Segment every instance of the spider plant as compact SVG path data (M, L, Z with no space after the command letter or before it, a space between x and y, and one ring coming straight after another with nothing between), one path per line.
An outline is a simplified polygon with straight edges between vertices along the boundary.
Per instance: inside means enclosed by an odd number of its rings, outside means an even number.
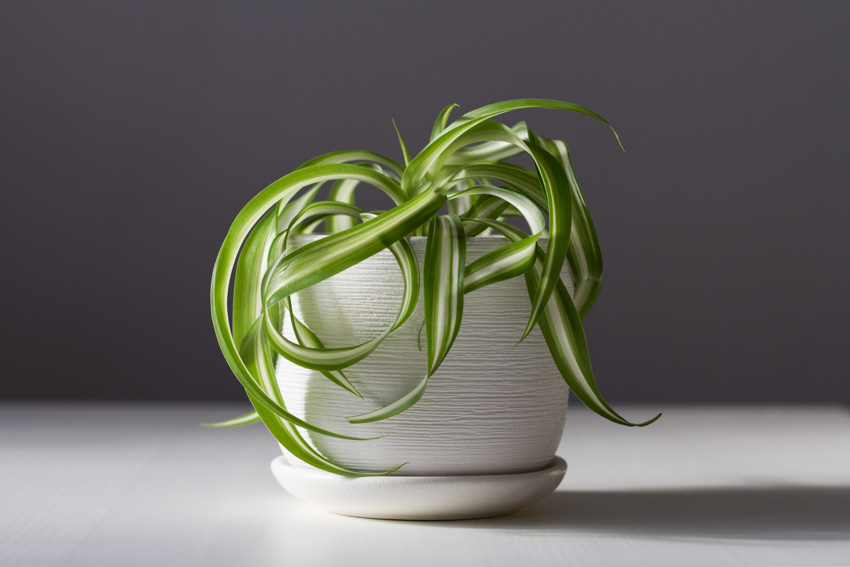
M620 143L616 133L603 117L579 105L552 100L524 99L486 105L447 123L455 105L446 106L436 118L428 144L413 158L397 129L404 164L371 151L340 151L317 156L265 188L240 211L226 236L215 263L211 288L212 319L221 350L257 411L213 426L236 426L260 420L290 453L319 469L347 476L370 475L340 465L305 441L298 428L343 439L367 440L319 428L288 411L275 377L274 358L279 355L304 368L315 370L356 397L361 395L345 375L345 369L368 356L412 315L423 287L427 372L415 388L394 403L367 413L346 418L353 424L389 419L417 403L450 350L460 328L465 294L512 277L524 276L532 307L521 342L536 326L540 328L556 366L573 393L593 411L615 423L644 426L656 420L633 424L614 411L600 395L591 368L582 322L596 300L602 284L603 266L596 232L576 178L567 144L534 134L522 121L511 128L492 118L514 110L536 108L565 110L579 113L606 124ZM403 277L405 291L394 322L372 340L342 348L329 348L293 313L291 296L363 261L386 248L392 252ZM465 260L466 238L484 233L504 235L506 244L468 264ZM366 186L384 192L395 205L386 211L366 211L355 205L355 193ZM411 235L427 237L422 275L408 239ZM321 226L328 235L296 248L290 245L290 235L316 233ZM568 261L576 290L571 297L559 274ZM533 170L506 161L522 153L531 157ZM521 217L528 226L528 233L506 222L509 217ZM290 319L294 337L288 339L281 332L284 316ZM232 323L227 308L233 278ZM316 200L320 188L329 185L326 199Z

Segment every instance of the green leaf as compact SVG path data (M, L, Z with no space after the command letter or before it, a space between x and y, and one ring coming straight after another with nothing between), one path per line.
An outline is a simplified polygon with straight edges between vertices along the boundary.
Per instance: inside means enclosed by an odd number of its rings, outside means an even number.
M548 207L545 194L540 185L539 177L532 172L516 165L505 163L497 163L475 162L457 170L445 186L447 189L465 181L472 179L485 178L500 182L520 192L527 198L533 201L542 212L548 213Z
M545 230L546 226L545 218L542 213L532 201L525 196L522 192L510 187L500 187L489 185L477 185L466 189L451 192L447 194L448 198L452 200L469 196L482 195L487 195L514 206L518 209L528 223L532 234L540 234Z
M468 195L486 195L499 202L516 207L530 227L532 236L521 242L510 244L485 254L466 268L464 293L470 293L485 286L517 276L525 272L533 265L535 256L535 242L543 233L546 227L543 215L535 205L519 191L508 187L498 187L487 185L479 185L465 190L449 193L449 198L452 199ZM481 222L471 222L479 219L464 219L464 229L471 225L475 227L487 227ZM505 206L499 206L494 212L504 210Z
M297 234L310 235L317 233L320 226L325 222L337 216L323 215L318 217L311 220L311 222L300 225L297 231Z
M323 218L334 215L343 215L355 219L359 219L361 214L365 211L355 205L342 202L330 201L321 201L312 203L305 207L296 215L292 219L286 228L285 232L283 249L286 249L287 240L289 235L296 231L299 225L317 217ZM283 260L286 255L281 255L276 259L275 264L268 272L273 273L277 263ZM263 285L265 286L268 280L266 280Z
M450 350L460 327L464 294L524 273L532 305L523 340L538 324L557 365L571 389L591 408L615 422L631 425L605 404L594 382L581 323L600 291L603 271L598 239L565 143L538 137L522 122L510 128L491 118L506 112L529 108L570 110L610 124L592 111L571 103L542 99L524 99L491 104L468 113L446 126L454 104L443 109L434 124L429 144L413 159L396 126L405 166L375 152L357 151L334 152L319 156L266 188L243 208L224 240L214 268L211 295L213 323L224 356L269 431L294 455L324 470L355 477L361 474L332 462L303 439L298 427L337 437L352 438L315 427L287 411L274 376L274 351L304 367L318 370L335 383L358 394L341 370L366 356L413 313L419 293L418 265L406 236L427 234L424 283L429 372L414 389L391 405L349 419L355 424L388 418L412 406L422 395L430 378ZM329 348L293 313L291 296L360 262L387 248L391 249L404 275L405 295L394 323L373 340L352 347ZM465 266L465 237L495 229L512 241ZM380 189L394 201L396 207L384 212L366 213L354 205L354 192L361 182ZM313 233L323 225L331 235L289 250L288 235ZM537 173L500 161L525 152L532 158ZM570 297L559 275L566 260L575 280L575 298ZM531 236L496 219L522 215L530 225ZM282 337L280 320L288 311L295 342ZM332 182L329 201L313 202L323 183ZM233 324L228 313L229 284L234 271ZM219 426L236 425L256 418L251 414L223 422ZM438 216L440 208L448 202L449 216ZM540 237L549 238L545 251L537 245Z
M537 167L541 182L546 194L549 218L549 228L548 241L540 277L537 281L538 286L533 296L529 321L521 340L525 339L535 326L549 299L556 285L560 280L560 273L568 252L571 223L571 204L568 178L559 162L550 154L538 145L536 136L529 130L530 139L528 147Z
M447 204L449 213L461 217L469 211L473 204L473 199L469 196L465 195L449 199ZM465 181L456 185L458 191L472 186L472 183Z
M374 255L411 232L432 217L446 201L445 196L429 190L382 214L377 217L347 230L310 243L285 256L271 271L265 292L265 305L270 306L290 295L326 279Z
M281 419L280 415L271 411L257 398L249 393L249 398L263 422L279 443L299 459L322 470L349 477L373 476L391 473L401 467L379 473L365 473L342 467L315 450L301 435L290 419ZM257 323L250 333L242 349L247 364L262 391L267 392L285 410L282 397L277 382L272 357L272 353Z
M364 441L375 438L363 438L350 436L337 433L318 427L309 423L289 412L283 405L278 388L270 349L264 333L260 332L259 320L247 336L240 351L251 377L252 385L275 405L274 414L292 424L323 435L343 439ZM269 403L258 400L262 407L268 408ZM259 408L255 407L259 413Z
M482 139L500 140L516 145L527 151L535 162L541 186L545 194L550 223L549 238L544 265L544 270L539 282L540 287L535 294L528 323L521 340L524 340L534 327L553 289L567 254L571 221L571 207L569 181L563 167L551 154L540 145L540 140L528 129L529 140L527 142L519 138L517 134L500 123L489 120L480 120L472 127L464 130L463 134L454 138L451 143L442 149L442 154L434 160L432 167L436 167L454 151L467 144ZM406 170L405 175L415 166L412 162ZM455 172L449 179L454 180ZM438 179L434 184L441 185Z
M355 190L360 182L356 180L341 180L334 183L328 195L328 200L347 203L353 205L355 202L354 198ZM331 234L343 231L354 226L355 222L353 218L343 215L337 215L329 218L326 223L327 232Z
M325 349L324 345L317 335L307 326L296 317L291 305L291 298L287 298L284 303L286 309L290 315L290 320L295 338L298 344L302 346L314 349ZM321 371L322 375L334 383L347 390L362 399L363 397L341 370L333 370L329 371Z
M345 418L351 423L356 424L380 421L397 415L414 405L422 396L426 388L430 375L427 375L414 389L398 400L388 405L366 413Z
M410 163L410 155L408 149L400 132L394 120L392 120L394 128L396 132L398 139L402 151L405 167Z
M483 177L499 182L504 183L507 187L517 191L532 201L541 212L548 213L548 209L545 194L540 185L538 176L528 170L512 164L500 163L475 162L459 169L445 185L447 187L459 186L471 180ZM487 218L496 219L512 208L497 198L485 197L477 200L472 207L462 218ZM465 222L465 229L468 237L477 235L488 229L485 225Z
M256 223L281 200L288 200L300 189L312 184L346 178L356 179L379 186L383 185L392 190L394 183L384 175L361 166L342 164L330 164L299 169L274 182L251 200L236 217L219 251L213 271L210 294L213 325L222 352L231 369L252 400L270 412L287 420L299 419L290 414L283 406L258 387L240 354L231 331L228 310L229 283L240 248ZM429 211L422 212L418 207L441 205L445 197L431 193L423 195L420 200L410 202L404 212L411 215L394 214L386 224L403 224L418 213L425 219L429 218ZM394 226L386 230L391 238L399 227ZM373 219L370 223L379 223L381 217ZM392 209L384 215L392 215ZM385 229L384 225L379 224L380 229ZM364 224L350 230L361 228Z
M446 163L450 165L464 164L479 161L497 161L507 159L522 153L522 148L518 146L504 142L494 141L489 142L483 142L474 146L459 149L449 157ZM528 140L528 130L525 122L520 122L511 128L520 139Z
M603 260L594 224L577 180L566 143L559 140L545 140L552 154L559 157L570 182L572 209L572 225L570 237L570 246L567 257L575 282L575 290L574 299L576 307L582 319L588 314L600 292L603 280Z
M251 327L263 311L263 303L260 291L262 278L267 268L269 251L276 234L276 218L273 211L265 216L247 238L239 259L234 280L233 303L233 336L236 343L241 345L248 333Z
M428 376L434 374L448 353L460 329L463 305L464 274L466 250L466 241L462 223L456 215L434 216L429 227L429 236L426 246L423 275L424 291L424 304L427 342Z
M536 243L539 233L491 251L464 268L465 248L465 239L462 222L458 229L455 224L461 220L449 214L449 217L435 217L430 228L425 259L425 319L422 325L428 329L428 349L429 371L425 378L411 391L400 399L384 407L360 415L347 418L351 423L374 422L392 417L414 405L424 393L428 380L448 353L457 335L461 324L463 295L489 285L521 274L529 270L534 264ZM518 205L527 215L529 224L540 232L545 228L545 221L530 201L508 189L488 186L478 186L453 194L450 198L460 196L464 193L498 195Z
M586 341L581 321L566 287L559 277L555 290L547 303L538 323L557 368L573 393L589 408L603 417L621 425L632 426L645 426L657 420L661 414L643 423L632 423L621 416L609 406L602 396L597 386L591 369ZM525 273L526 281L529 297L533 297L543 270L544 254L538 245L536 262L533 268ZM502 222L485 219L481 222L500 232L512 241L518 242L529 237L523 231Z
M468 237L476 236L487 230L486 226L480 224L465 222L469 218L486 218L497 219L509 205L509 204L497 198L488 196L482 196L474 201L473 205L470 208L461 218L464 222L464 227Z
M551 109L566 110L583 114L600 121L607 125L615 136L619 145L623 148L618 135L607 120L594 112L582 106L572 103L549 99L517 99L490 104L468 112L448 127L449 130L462 127L471 122L488 118L516 110L537 108L542 109Z
M204 427L215 428L222 428L242 426L258 422L260 421L260 417L256 411L253 411L238 417L213 423L205 423L200 425Z
M338 164L354 162L372 162L388 169L400 177L403 173L404 167L396 161L392 159L377 153L369 151L339 151L335 152L330 152L316 157L301 165L298 169L302 169L320 165Z
M334 182L328 194L328 200L350 204L355 204L355 191L361 183L355 179L347 179ZM328 217L326 225L326 231L331 234L345 230L355 225L355 220L348 216L338 215ZM372 168L379 172L386 173L382 167L376 164L367 163L362 166ZM304 232L308 232L305 228Z
M549 243L547 247L543 273L539 281L539 287L535 294L529 319L524 334L520 340L524 340L534 327L549 297L553 292L555 281L566 258L568 248L571 223L571 203L568 177L559 161L540 145L540 140L529 129L527 142L519 138L517 134L502 124L491 120L473 120L470 128L458 127L453 130L461 133L454 137L449 137L448 143L440 147L440 153L432 158L430 168L439 168L451 153L468 144L486 139L504 141L518 146L526 150L535 162L541 186L546 196L550 224L549 233ZM432 143L416 158L405 171L405 176L415 169L416 161L427 152ZM416 187L416 182L403 177L402 187ZM438 188L443 181L440 176L433 182ZM443 140L452 130L451 126L438 140ZM449 181L453 181L456 171L446 175Z
M464 273L466 242L461 221L456 215L433 216L430 226L424 261L424 299L427 342L428 372L425 378L411 391L400 399L386 406L360 415L346 418L352 423L362 423L378 421L395 416L415 404L425 391L429 377L434 374L451 348L460 328L463 305Z
M537 236L533 236L517 242L510 243L486 254L466 267L463 293L467 294L486 286L518 276L526 272L534 265Z
M453 109L458 107L460 105L453 103L443 108L436 119L431 133L430 140L432 141L445 129L447 121Z
M355 478L362 477L382 476L393 473L402 468L403 464L382 472L371 473L353 470L342 466L327 458L313 448L301 435L296 428L272 412L260 401L249 393L248 398L254 405L264 424L281 445L294 456L307 464L322 470L342 476Z
M271 411L255 396L249 393L248 397L254 406L259 417L278 442L291 453L306 463L322 470L349 477L373 476L394 472L400 467L377 473L364 473L343 467L327 458L306 442L294 424L298 422L297 418L293 420L291 415L282 417L278 414ZM274 367L273 356L268 341L261 331L259 320L257 321L242 344L241 353L256 385L280 406L286 412L285 405L279 387ZM321 433L325 431L311 426L309 429ZM368 440L359 438L349 438L355 440ZM335 434L331 436L348 438Z
M257 373L268 371L259 363L261 356L256 350L263 348L262 337L256 337L258 316L263 312L261 289L261 283L267 264L267 257L276 231L277 219L273 212L268 212L248 237L239 258L234 284L234 327L233 338L241 343L253 361L254 369L252 376L258 384L263 381L257 379ZM221 427L240 425L251 422L244 417L211 425ZM272 387L266 379L263 385L266 392L277 391L276 381ZM309 429L319 432L326 431L302 422ZM333 436L347 438L331 432L327 432ZM249 324L248 319L254 319Z
M575 104L559 101L543 99L520 99L488 105L472 111L464 115L453 123L423 149L417 157L413 159L402 175L402 188L409 194L413 194L425 179L426 173L434 168L438 169L452 152L447 152L458 139L485 120L510 111L534 108L541 108L567 110L583 114L603 122L610 127L609 123L602 117L586 108ZM619 142L619 138L615 131L610 128Z
M304 345L288 340L279 331L268 311L263 323L265 331L275 351L288 360L305 368L328 372L342 369L352 365L366 357L378 347L384 339L407 320L415 309L419 294L419 281L418 266L414 252L406 238L390 244L390 249L400 267L404 283L404 292L401 305L394 323L372 340L350 347L327 348L320 345ZM321 240L333 238L329 236ZM284 300L288 300L288 295Z
M284 206L279 208L277 216L277 221L278 233L288 229L293 219L306 207L312 202L318 192L325 183L317 183L297 198L291 201Z

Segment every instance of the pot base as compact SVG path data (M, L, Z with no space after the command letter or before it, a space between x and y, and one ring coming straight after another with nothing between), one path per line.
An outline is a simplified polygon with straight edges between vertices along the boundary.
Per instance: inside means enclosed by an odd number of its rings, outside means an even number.
M283 455L271 461L271 469L276 479L289 493L303 501L335 514L369 518L407 520L450 520L483 518L510 514L543 498L555 490L566 473L567 463L558 456L543 470L516 474L460 476L387 476L348 478L318 470L293 467Z

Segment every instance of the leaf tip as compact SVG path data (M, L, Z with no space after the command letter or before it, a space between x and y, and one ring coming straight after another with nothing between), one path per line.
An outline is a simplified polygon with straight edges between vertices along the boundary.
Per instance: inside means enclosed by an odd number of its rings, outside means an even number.
M661 417L662 413L661 412L649 420L646 421L642 423L636 424L637 427L644 427L653 423L659 419Z
M626 151L618 134L614 128L609 123L609 126L611 129L623 153L627 152Z
M409 462L405 462L391 469L379 474L378 476L384 476L389 475L396 472L406 465L410 463Z
M361 399L363 399L362 395L346 377L344 382L341 381L335 382L342 387L347 391L351 393Z
M381 435L372 437L362 438L361 440L369 441L373 440L377 440L382 439L388 436L387 434L383 434L385 435Z
M516 343L517 345L524 341L532 332L536 324L536 320L530 320L527 325L520 340Z

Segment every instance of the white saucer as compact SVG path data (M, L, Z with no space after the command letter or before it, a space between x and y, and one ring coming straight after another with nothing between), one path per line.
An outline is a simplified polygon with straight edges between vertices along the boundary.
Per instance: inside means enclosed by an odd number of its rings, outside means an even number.
M349 478L321 471L292 466L283 455L271 461L271 470L278 481L291 495L326 511L344 515L371 518L413 520L448 520L482 518L509 514L540 500L555 490L566 473L567 463L557 456L547 468L535 472L495 475L458 476L388 476Z

